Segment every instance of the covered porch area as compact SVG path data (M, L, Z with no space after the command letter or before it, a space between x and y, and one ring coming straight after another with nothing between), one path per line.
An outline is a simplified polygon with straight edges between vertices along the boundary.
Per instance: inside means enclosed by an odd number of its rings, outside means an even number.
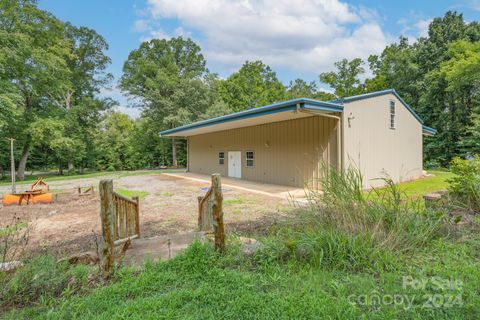
M343 106L336 104L307 99L296 99L227 115L164 131L160 134L165 137L182 138L187 139L187 171L203 175L218 173L223 177L234 178L265 184L289 186L296 188L307 188L319 189L324 166L341 168L343 161L343 149L342 122Z

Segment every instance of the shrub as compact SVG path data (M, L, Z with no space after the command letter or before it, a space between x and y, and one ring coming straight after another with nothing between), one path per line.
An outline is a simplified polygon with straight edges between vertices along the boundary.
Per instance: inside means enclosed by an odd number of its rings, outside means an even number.
M480 155L476 155L472 159L468 160L462 159L458 157L454 158L451 163L451 170L455 175L454 177L448 180L449 185L448 188L453 198L459 203L475 212L480 212Z

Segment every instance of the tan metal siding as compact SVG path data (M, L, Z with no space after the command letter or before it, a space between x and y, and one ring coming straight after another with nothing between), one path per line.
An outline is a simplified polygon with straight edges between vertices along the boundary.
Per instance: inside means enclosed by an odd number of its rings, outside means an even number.
M207 174L218 173L226 177L228 173L228 151L242 151L242 179L260 182L301 187L308 183L312 187L318 188L318 180L320 176L321 162L324 161L335 166L337 162L337 149L336 120L319 116L309 116L309 117L217 132L193 136L189 137L189 167L191 172ZM255 162L253 168L246 167L245 151L255 151ZM225 165L218 165L218 154L221 150L225 152Z
M396 182L406 181L420 177L422 173L422 126L398 99L393 94L389 94L344 104L344 152L345 166L354 165L361 169L364 176L366 187L379 186L383 185L383 181L378 179L388 175ZM396 107L396 129L390 129L390 113L389 106L390 100L394 100ZM356 117L351 122L351 126L348 125L348 116Z

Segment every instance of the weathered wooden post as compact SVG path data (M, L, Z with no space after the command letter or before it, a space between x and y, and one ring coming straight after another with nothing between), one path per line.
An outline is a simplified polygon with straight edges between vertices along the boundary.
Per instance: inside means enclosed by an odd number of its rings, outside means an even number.
M139 201L139 197L137 196L132 198L136 203L135 221L135 225L136 233L140 239L140 225L139 216L140 212Z
M223 195L221 185L221 179L220 174L212 174L212 188L214 197L213 198L213 204L212 208L213 216L215 220L214 226L215 244L215 248L221 252L225 252L225 235L223 217Z
M212 186L207 192L205 196L199 196L198 199L199 210L198 223L198 227L200 231L204 231L209 232L213 231L214 222L214 218L212 210L213 203L213 199L214 195L212 191Z
M198 227L200 231L206 231L208 232L213 231L215 240L214 239L216 249L222 252L225 250L225 237L223 217L223 195L221 185L221 178L220 174L212 174L212 184L205 196L199 196L198 199L199 210L198 221Z
M113 269L114 265L114 250L113 227L113 218L114 214L113 199L113 182L110 178L105 180L101 180L99 186L100 200L100 213L102 226L103 242L103 269L104 277L109 277Z

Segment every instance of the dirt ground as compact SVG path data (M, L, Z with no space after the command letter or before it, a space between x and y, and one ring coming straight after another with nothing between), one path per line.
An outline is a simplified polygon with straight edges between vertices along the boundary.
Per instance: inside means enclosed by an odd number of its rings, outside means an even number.
M94 195L82 196L77 195L77 188L93 185L98 191L98 183L103 177L50 182L50 190L56 195L56 201L52 204L38 204L34 205L0 207L0 227L4 227L12 222L12 217L16 215L28 221L30 237L29 242L29 251L36 252L46 250L52 253L61 255L81 251L90 250L95 247L95 235L100 236L101 232L99 213L99 197L97 191ZM143 237L160 236L192 231L196 229L198 206L197 197L205 193L210 184L177 178L161 174L127 176L114 180L114 188L145 191L149 193L140 203L141 232ZM227 232L234 232L245 236L264 231L282 217L289 205L288 201L235 189L224 188L224 216ZM0 187L0 193L8 193L9 187ZM18 189L27 189L26 184Z

